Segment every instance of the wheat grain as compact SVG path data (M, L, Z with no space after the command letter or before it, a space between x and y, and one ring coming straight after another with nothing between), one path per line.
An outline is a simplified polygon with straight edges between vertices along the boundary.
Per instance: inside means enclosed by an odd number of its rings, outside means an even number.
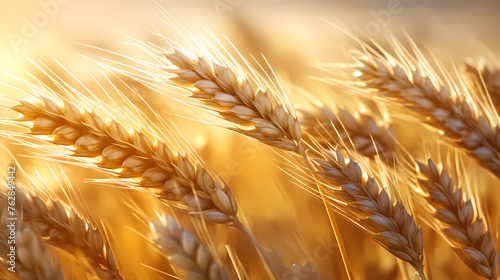
M460 92L454 87L450 87L438 81L436 76L429 69L425 61L419 61L418 65L413 64L408 58L401 63L387 53L383 56L377 56L367 51L354 58L360 63L354 67L358 74L356 78L363 84L355 84L357 88L368 90L375 95L404 105L408 108L418 113L426 123L438 129L442 130L451 142L464 150L481 165L490 170L495 176L500 177L500 163L499 159L500 145L500 135L498 126L480 113L470 99L468 100L465 92Z
M208 58L200 56L192 60L187 54L177 49L172 53L166 54L166 58L179 69L166 69L176 76L169 79L171 82L188 89L192 92L192 97L203 102L209 109L219 113L223 119L246 127L246 129L235 128L238 132L259 140L267 144L287 150L297 151L299 142L301 138L301 131L299 123L293 113L282 104L266 89L254 89L249 79L242 75L239 75L229 67L217 63Z
M52 136L54 144L61 145L68 145L74 147L74 157L100 157L101 161L96 165L102 169L113 170L121 168L119 175L125 178L140 178L139 187L159 189L158 197L172 204L182 210L192 213L201 213L206 220L217 223L230 223L236 218L237 206L234 196L227 185L214 177L202 166L192 162L186 157L174 152L162 141L153 142L144 133L136 131L129 133L121 124L112 120L107 122L94 113L82 110L72 103L65 103L61 106L51 99L42 98L42 102L36 103L22 101L12 109L24 114L20 121L34 121L30 130L31 134Z
M173 218L169 217L167 219L151 222L151 228L153 234L151 238L161 253L166 256L176 272L181 279L192 280L220 280L231 279L230 275L224 267L217 263L209 249L195 237L192 233L185 229L180 227Z
M370 116L366 114L354 114L344 109L339 109L336 113L330 108L326 106L321 106L312 110L302 109L300 119L302 128L318 143L325 148L336 146L339 141L347 146L352 144L353 148L361 154L372 159L380 153L382 159L389 163L393 163L395 152L396 143L394 137L394 133L391 126L385 123L380 125Z
M418 162L419 170L419 184L426 194L426 198L434 217L440 223L439 227L443 236L466 265L467 265L477 274L488 279L497 279L499 267L498 262L498 254L488 227L480 212L479 208L474 206L474 202L470 199L465 198L462 188L454 186L453 181L443 169L442 166L437 167L430 158L427 163Z

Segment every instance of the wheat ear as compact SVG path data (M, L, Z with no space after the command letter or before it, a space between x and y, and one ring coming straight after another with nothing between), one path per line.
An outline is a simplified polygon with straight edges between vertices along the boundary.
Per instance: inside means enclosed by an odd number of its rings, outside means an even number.
M382 159L389 163L393 163L395 152L396 142L394 138L394 133L391 126L387 123L379 124L370 116L366 114L354 114L344 109L338 109L337 113L327 106L321 106L312 110L302 109L300 120L302 128L318 143L325 148L333 146L340 141L349 147L351 143L354 149L364 156L373 159L376 155L380 155Z
M437 80L437 77L423 67L427 63L423 62L413 66L409 58L402 63L387 54L383 56L377 56L367 51L355 58L360 63L353 68L357 71L357 78L363 84L356 84L359 88L367 90L374 94L404 105L419 114L425 122L434 127L443 131L452 143L463 149L481 165L492 171L495 176L500 177L500 163L499 159L500 145L500 135L498 126L482 115L467 98L464 93L450 88Z
M464 62L463 73L470 87L473 92L483 92L485 87L490 98L492 102L495 107L497 112L500 112L500 70L492 66L482 62Z
M47 243L71 253L79 252L85 256L85 260L90 264L91 268L90 272L102 279L123 279L119 272L113 252L105 236L94 226L77 215L75 211L56 200L50 200L46 202L39 197L25 194L18 189L16 192L19 205L21 205L23 222L45 239Z
M174 152L162 141L154 142L142 132L135 131L130 133L120 124L114 120L106 121L94 113L82 110L72 103L64 103L60 105L48 98L42 98L42 102L34 103L22 101L12 109L24 114L20 121L34 121L30 131L34 135L45 135L53 137L54 144L74 147L74 156L94 158L101 157L101 161L97 165L100 169L112 170L122 168L119 175L125 178L140 178L139 187L158 189L158 198L167 201L181 209L193 213L201 213L206 220L217 223L229 223L236 218L237 206L234 196L228 186L223 182L215 178L202 166L192 162L186 157Z
M324 150L325 159L315 159L324 172L319 173L332 185L341 187L337 188L328 186L328 194L332 196L333 201L337 201L345 205L345 215L368 233L380 244L397 257L411 264L419 273L420 277L424 280L423 267L423 242L421 229L416 224L414 219L400 202L393 202L388 192L380 186L374 178L364 175L360 165L351 158L346 160L338 148L336 152Z
M170 80L175 84L188 89L190 85L200 89L193 91L192 97L203 101L208 108L217 111L220 106L227 106L231 104L216 102L215 97L224 94L223 96L233 96L236 101L241 102L236 98L241 95L228 90L238 88L241 83L248 84L248 93L253 92L247 79L235 76L229 68L203 58L192 59L182 52L177 50L166 56L169 61L180 69L170 70L177 75ZM372 224L366 221L363 225L356 224L362 228L365 228L379 221L388 223L389 228L380 227L374 231L367 231L387 249L396 256L410 263L418 270L420 277L424 279L422 260L422 235L412 216L407 213L403 205L398 203L392 204L390 198L383 188L379 188L373 179L369 179L370 187L374 186L377 194L380 193L380 197L384 199L379 215L374 215ZM256 139L266 144L275 146L284 150L296 153L302 157L307 165L310 172L316 175L316 170L310 163L309 157L301 144L302 136L301 129L291 109L285 119L284 109L272 110L271 93L259 91L261 100L269 100L265 102L257 102L257 108L261 108L261 104L266 104L261 110L267 112L269 120L288 119L295 146L277 145L261 135L242 132L246 136ZM329 193L325 194L323 188L318 186L336 236L348 275L350 279L354 278L340 234L331 208L328 204L329 198ZM345 186L365 187L361 183L362 172L358 164L349 165L353 169L357 166L352 175L360 175L350 179L350 173L344 174L342 183L351 182ZM234 114L229 118L220 111L222 118L235 123L245 123L247 117ZM205 78L216 77L208 84L212 85L208 89L212 94L203 94L203 87L196 83L201 80L201 85L205 85ZM200 70L197 68L214 69L214 72ZM353 208L347 208L347 212L353 211L352 215L356 215ZM333 172L333 167L324 166L328 170ZM346 167L345 163L341 162L340 167ZM331 182L338 183L341 181L331 180ZM203 79L200 73L207 75ZM388 211L394 209L395 213ZM198 66L199 63L204 67ZM392 220L396 217L397 221ZM343 206L339 206L344 210Z
M442 165L438 168L430 158L426 163L418 162L419 170L419 184L426 195L426 199L435 219L439 224L438 228L441 230L443 236L466 265L467 265L477 274L488 279L497 279L499 267L498 262L498 254L486 222L482 217L479 208L474 206L474 202L470 199L465 198L462 188L454 186L453 181L442 168Z
M301 129L296 117L282 104L276 99L271 99L267 89L254 89L248 78L238 74L228 67L217 63L208 58L199 56L195 60L191 58L181 50L176 49L173 53L166 54L166 58L179 69L166 69L176 75L169 80L191 90L192 97L203 102L209 109L219 113L222 118L233 123L247 127L247 129L233 128L243 134L259 140L267 144L287 150L297 151L299 142L301 138Z
M64 279L64 275L59 261L56 257L56 254L49 249L38 234L37 234L19 219L15 221L16 228L15 239L15 244L9 243L10 229L6 226L10 223L7 219L8 215L7 208L7 195L1 192L0 199L2 207L0 215L0 239L0 248L2 264L10 280L16 274L21 279L52 280ZM5 262L9 261L10 246L15 246L15 272L8 271L6 267L11 267Z
M167 219L151 222L152 236L152 240L162 254L166 256L179 277L188 280L220 280L231 279L230 275L224 267L217 263L209 249L195 237L192 233L185 229L180 227L173 218L169 217Z

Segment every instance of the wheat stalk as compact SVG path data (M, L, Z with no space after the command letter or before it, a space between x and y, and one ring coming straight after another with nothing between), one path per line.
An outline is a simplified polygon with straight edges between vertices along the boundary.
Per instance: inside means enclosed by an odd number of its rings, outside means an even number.
M262 88L254 89L249 79L237 73L227 66L217 63L206 57L199 56L195 59L191 59L188 55L179 49L175 49L173 53L167 53L166 58L178 69L166 69L176 75L169 80L185 88L189 88L192 93L191 97L201 101L210 109L220 114L223 119L246 127L246 129L233 128L243 134L259 140L267 144L286 150L297 151L299 142L301 138L301 130L297 119L290 110L276 98L272 98L270 91Z
M395 154L396 142L394 138L394 133L391 126L387 123L379 124L370 116L366 114L354 114L344 109L339 109L336 113L330 108L326 106L321 106L312 110L302 109L300 120L302 128L318 143L325 148L335 146L339 141L347 146L351 143L355 150L364 156L372 159L379 154L382 159L389 163L393 163Z
M500 135L498 126L480 113L465 92L459 91L455 88L451 88L439 81L425 61L419 61L418 65L413 64L409 58L400 62L386 53L384 56L379 56L368 51L355 57L359 64L353 68L357 71L356 78L363 83L355 84L357 88L367 90L373 94L404 105L420 115L426 123L438 129L442 130L452 143L463 149L481 165L492 171L495 176L500 177L500 163L499 159L500 145Z
M126 178L140 178L139 187L158 189L157 197L172 204L182 210L192 213L201 213L204 219L217 223L229 223L236 219L237 205L234 197L228 186L223 182L212 176L203 166L189 161L187 157L173 151L163 142L158 139L155 143L143 133L138 131L129 132L120 124L114 120L106 121L94 113L82 110L74 104L66 102L60 105L48 98L42 98L42 102L34 103L22 101L11 109L24 114L20 121L33 121L30 132L36 135L45 135L53 137L54 144L74 147L74 156L78 157L101 158L97 166L102 169L108 170L121 169L119 176Z
M233 114L228 118L221 106L231 107L243 104L253 112L266 112L267 120L290 120L288 128L292 128L289 133L279 135L294 135L289 140L293 139L294 146L283 145L272 142L263 134L240 132L246 136L256 139L266 144L274 146L289 152L295 152L303 158L310 172L316 175L316 170L311 164L307 153L301 144L302 136L301 129L291 109L288 115L284 114L285 110L278 106L274 111L271 101L272 93L263 91L254 94L249 82L245 77L235 76L230 68L204 58L191 59L188 55L178 50L166 55L167 59L179 69L168 70L176 75L169 80L175 84L192 91L192 97L203 102L209 110L214 110L220 113L222 118L232 122L245 124L248 119L246 115ZM363 224L356 223L355 219L350 220L364 229L370 225L372 230L367 230L376 240L397 257L412 264L418 271L421 278L424 279L422 259L422 239L421 230L416 224L412 216L407 213L403 205L398 203L392 204L390 198L383 188L379 188L375 181L371 178L369 187L375 186L376 192L384 199L379 212L373 216L374 221L362 220ZM329 193L325 194L323 188L318 189L327 209L350 280L354 278L347 258L345 249L335 220L327 201L331 202ZM350 164L351 169L359 168L351 171L359 172L354 174L346 173L343 181L329 180L333 184L351 182L345 186L365 187L361 183L362 172L358 165ZM353 207L344 208L341 204L336 204L339 208L334 210L348 212L352 216L357 216ZM250 98L241 98L242 92L246 92L246 96L259 96L259 100L267 100L264 102L255 102ZM378 222L389 221L386 228L383 224L376 227ZM333 167L324 166L325 170L332 171ZM343 161L340 167L346 167ZM198 90L193 90L189 87L194 87ZM224 103L229 100L234 103ZM330 185L329 190L335 190ZM348 177L351 175L359 175L354 177ZM249 90L240 90L245 87ZM223 99L223 103L217 102ZM220 96L225 98L216 98Z
M21 205L23 222L43 238L49 244L62 249L70 253L80 252L91 266L91 272L103 279L123 279L119 272L113 252L105 236L94 226L77 215L75 211L56 200L50 200L46 202L37 196L27 195L18 189L16 190L17 202Z
M64 275L58 258L56 260L56 255L46 246L40 236L20 220L15 221L16 228L15 239L15 244L9 243L10 230L8 226L7 196L3 191L0 195L0 200L2 207L0 215L0 247L2 266L6 272L10 280L16 274L21 279L54 280L64 279ZM7 271L8 266L6 262L10 260L8 255L10 252L10 246L15 246L15 272Z
M218 263L217 263L208 247L201 242L189 231L179 226L173 218L169 217L167 219L151 222L152 235L151 239L162 254L166 256L180 278L188 280L219 280L232 279L226 269Z
M420 276L424 280L423 267L423 244L421 228L417 226L413 218L401 203L392 201L390 195L384 188L380 187L377 181L373 178L365 175L359 164L351 158L346 160L338 148L336 152L324 150L325 159L314 159L324 171L319 174L334 186L341 186L338 188L327 186L328 192L333 201L337 201L345 205L345 215L372 236L380 244L395 256L409 263L418 271Z
M454 186L453 181L443 169L442 166L437 167L430 158L427 163L417 162L419 167L419 184L426 195L426 199L434 217L438 223L443 236L452 247L455 252L462 260L467 265L477 274L488 279L497 279L499 267L498 262L498 254L493 241L491 234L479 208L475 206L473 201L465 197L462 188Z

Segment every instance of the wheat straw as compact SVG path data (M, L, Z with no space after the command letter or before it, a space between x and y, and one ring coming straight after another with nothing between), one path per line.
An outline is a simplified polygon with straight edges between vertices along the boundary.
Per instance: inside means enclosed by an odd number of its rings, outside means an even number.
M74 156L79 157L100 158L99 168L110 170L121 169L119 176L126 178L141 178L139 186L145 188L153 188L159 190L157 194L161 199L169 202L180 209L193 213L201 213L206 220L217 223L229 223L236 217L237 205L234 196L227 185L214 177L202 166L191 162L186 157L172 151L161 141L152 142L144 133L136 131L130 133L120 124L113 120L105 121L95 113L84 111L71 103L64 103L60 105L48 98L42 98L42 102L34 103L23 101L12 109L22 113L23 117L18 121L32 121L31 133L37 135L45 135L53 137L54 144L74 147Z
M151 227L153 234L151 238L161 253L167 257L177 274L181 279L192 280L219 280L232 279L226 269L218 263L215 260L209 249L195 237L192 233L185 229L180 227L173 218L169 217L167 219L151 222Z
M426 199L429 205L434 217L439 224L438 227L444 237L464 263L470 267L477 274L488 279L497 279L499 267L498 262L498 254L486 222L472 200L465 198L462 188L454 186L453 180L446 173L440 165L438 168L430 158L427 163L418 162L420 176L419 177L419 184L426 195Z

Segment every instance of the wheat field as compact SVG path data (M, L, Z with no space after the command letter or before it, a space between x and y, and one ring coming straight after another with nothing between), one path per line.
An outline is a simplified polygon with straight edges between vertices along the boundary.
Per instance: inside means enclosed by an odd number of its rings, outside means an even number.
M498 279L500 154L500 40L497 34L499 4L491 0L475 4L465 1L260 1L240 0L138 1L28 0L3 4L0 13L0 164L2 169L0 200L0 279L274 279L278 280L349 279Z

